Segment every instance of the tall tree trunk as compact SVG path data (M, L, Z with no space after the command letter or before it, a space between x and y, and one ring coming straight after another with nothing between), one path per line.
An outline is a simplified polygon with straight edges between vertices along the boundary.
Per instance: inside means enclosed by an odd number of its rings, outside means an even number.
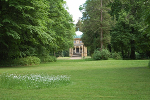
M101 48L102 51L103 47L103 31L102 27L103 15L102 17L103 8L102 10L103 5L102 4L102 0L101 1L101 32L100 36Z
M121 50L122 56L124 59L124 53L123 49Z
M109 45L108 43L108 48L110 52L112 51L111 48L112 48L110 43Z
M135 41L133 39L131 42L131 52L130 57L131 59L135 59Z

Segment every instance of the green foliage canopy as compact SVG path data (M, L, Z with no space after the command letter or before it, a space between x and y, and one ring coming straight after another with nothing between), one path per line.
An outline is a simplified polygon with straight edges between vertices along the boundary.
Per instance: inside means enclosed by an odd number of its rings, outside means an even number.
M33 55L37 56L40 55L49 54L50 51L53 52L57 50L61 50L66 49L73 45L72 38L73 40L74 32L74 27L72 23L72 18L65 8L65 2L62 0L56 0L58 1L50 0L27 0L23 1L17 0L1 0L0 3L0 17L1 15L0 22L0 60L5 60L12 59L20 57L32 56Z
M135 59L135 52L138 52L143 53L144 49L148 49L146 47L142 48L140 47L145 46L150 44L145 44L146 41L143 39L144 37L141 30L146 26L143 21L142 15L143 9L146 9L147 7L144 2L148 1L146 0L142 0L144 1L138 0L112 0L112 1L110 4L111 8L111 12L110 13L113 17L117 21L116 24L113 28L111 32L112 39L111 43L113 47L114 51L121 52L123 57L127 57L127 56L132 59Z

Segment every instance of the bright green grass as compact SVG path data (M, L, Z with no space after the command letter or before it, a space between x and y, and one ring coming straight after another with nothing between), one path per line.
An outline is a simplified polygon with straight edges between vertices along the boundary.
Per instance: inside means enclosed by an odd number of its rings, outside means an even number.
M67 85L58 87L45 88L41 89L31 89L27 90L21 89L10 89L0 88L0 100L150 100L150 70L147 66L149 61L147 60L117 60L95 61L87 61L80 59L82 60L59 60L56 62L42 64L35 66L18 67L14 68L0 68L0 74L5 73L3 72L10 73L15 73L20 74L24 73L31 74L42 74L42 73L50 75L66 75L70 76L70 79L71 83Z

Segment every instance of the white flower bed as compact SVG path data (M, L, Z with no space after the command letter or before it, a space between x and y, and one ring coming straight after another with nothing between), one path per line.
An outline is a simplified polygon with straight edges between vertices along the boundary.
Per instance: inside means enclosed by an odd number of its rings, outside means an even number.
M55 87L59 85L62 85L70 83L70 77L66 75L56 75L58 76L53 75L49 76L51 75L37 74L28 74L24 75L10 74L4 74L0 76L1 82L0 81L1 87L8 88L26 89L41 88L53 87L51 86Z

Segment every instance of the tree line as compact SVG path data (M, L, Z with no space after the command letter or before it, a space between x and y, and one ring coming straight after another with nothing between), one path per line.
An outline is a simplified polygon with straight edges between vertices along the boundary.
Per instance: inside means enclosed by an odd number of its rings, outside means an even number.
M30 56L42 56L49 55L50 53L54 54L56 52L64 50L67 50L74 45L72 41L75 33L75 29L73 23L72 16L67 12L66 8L66 2L62 0L0 0L0 60L8 60Z
M79 8L83 15L82 20L82 28L83 34L82 39L85 44L85 46L87 46L90 53L92 55L97 48L104 49L109 49L109 51L114 52L121 53L122 57L125 58L136 59L136 54L141 55L150 56L150 41L149 43L150 37L150 4L149 0L87 0L84 5L83 3Z

